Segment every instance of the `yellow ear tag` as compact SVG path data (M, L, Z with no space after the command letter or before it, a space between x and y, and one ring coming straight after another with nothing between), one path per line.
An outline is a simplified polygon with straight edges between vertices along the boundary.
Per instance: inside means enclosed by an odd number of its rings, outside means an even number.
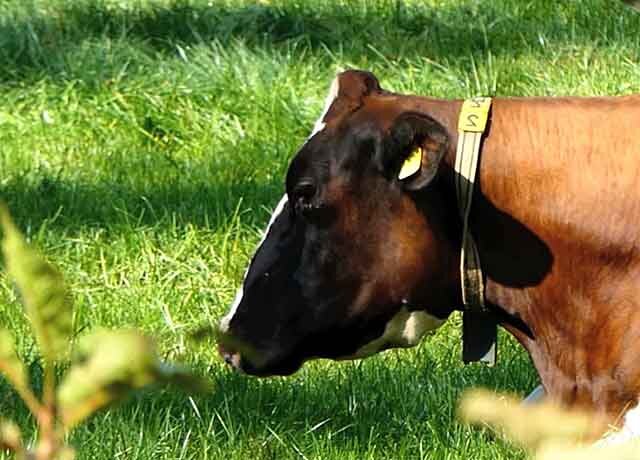
M421 165L422 155L422 148L416 148L407 158L404 162L400 171L398 175L398 179L402 180L413 175L419 171Z

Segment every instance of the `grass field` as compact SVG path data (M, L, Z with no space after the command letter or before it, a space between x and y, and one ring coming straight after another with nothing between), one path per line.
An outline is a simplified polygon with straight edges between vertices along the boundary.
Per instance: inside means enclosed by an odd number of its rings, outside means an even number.
M10 206L21 228L64 272L76 295L76 330L135 326L155 336L166 359L185 362L215 382L215 392L191 398L170 389L144 393L114 409L96 416L70 436L82 459L521 459L525 454L483 432L455 422L455 402L463 389L477 384L524 395L536 385L536 376L526 355L506 335L502 335L500 364L494 369L461 365L457 318L412 351L393 351L358 363L315 362L291 378L260 380L235 375L223 366L211 345L191 346L186 333L199 324L216 321L226 310L268 216L282 192L287 163L310 130L335 71L351 66L375 71L384 86L398 91L445 97L492 95L626 94L640 91L640 16L613 1L432 0L428 1L281 0L253 2L238 0L3 0L0 4L0 195ZM0 282L0 323L13 330L37 381L40 370L26 323L8 281ZM0 415L18 420L26 431L33 434L33 424L4 381L0 380Z

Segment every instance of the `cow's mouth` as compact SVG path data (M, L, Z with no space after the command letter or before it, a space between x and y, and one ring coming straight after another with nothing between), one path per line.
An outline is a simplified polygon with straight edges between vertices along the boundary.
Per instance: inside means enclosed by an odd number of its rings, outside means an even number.
M259 377L280 376L286 376L295 373L302 365L303 360L297 360L292 358L283 360L269 360L259 365L254 363L241 353L225 347L225 345L219 344L218 349L219 353L225 362L237 371L245 374Z
M236 352L232 352L225 349L223 345L218 345L218 352L225 362L227 364L237 370L242 371L241 362L241 357L240 353Z

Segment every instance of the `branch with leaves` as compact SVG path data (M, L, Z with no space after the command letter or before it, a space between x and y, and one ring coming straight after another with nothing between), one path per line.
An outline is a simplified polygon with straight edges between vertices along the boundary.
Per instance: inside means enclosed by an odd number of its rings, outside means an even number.
M0 448L12 451L18 460L62 460L74 457L74 451L63 443L65 434L98 410L123 399L133 391L155 384L172 383L192 391L203 391L209 385L182 368L161 362L151 339L134 330L98 331L81 338L71 354L71 366L58 385L56 378L56 365L69 360L73 329L73 309L72 298L59 271L29 246L13 222L5 205L0 205L0 222L4 235L2 246L7 273L13 280L20 295L42 357L44 380L41 399L34 393L29 383L25 367L17 354L12 334L0 326L0 372L9 381L35 418L39 429L38 443L30 450L23 445L19 428L12 422L4 421L0 422Z

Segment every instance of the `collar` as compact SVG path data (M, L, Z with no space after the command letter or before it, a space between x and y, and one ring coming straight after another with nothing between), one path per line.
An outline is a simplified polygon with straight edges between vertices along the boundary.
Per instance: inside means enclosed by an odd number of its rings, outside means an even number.
M482 138L486 128L492 99L483 97L476 97L463 101L458 122L458 141L455 164L455 187L459 210L463 225L460 264L460 274L463 305L463 359L464 363L480 361L490 365L495 365L497 344L497 323L486 306L484 299L484 281L478 249L469 228L469 217L472 201Z

